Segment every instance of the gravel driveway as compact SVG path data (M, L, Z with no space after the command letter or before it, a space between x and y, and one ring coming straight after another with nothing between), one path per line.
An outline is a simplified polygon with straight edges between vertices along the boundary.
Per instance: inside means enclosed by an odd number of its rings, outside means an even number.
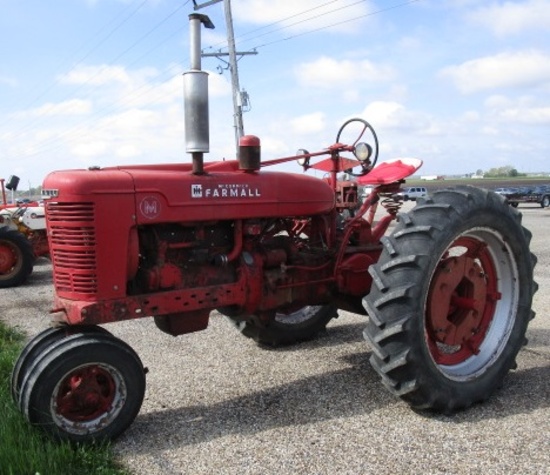
M149 369L147 393L141 412L132 426L115 444L114 450L134 474L278 474L546 474L550 473L550 255L549 247L550 210L520 205L525 224L533 233L532 249L539 259L535 273L540 289L533 302L537 315L528 329L529 344L520 352L517 369L508 376L502 389L487 402L450 417L415 412L387 392L368 363L370 349L361 337L366 317L345 313L329 324L328 331L315 341L279 350L264 350L243 337L221 316L213 315L207 331L173 338L157 330L152 319L111 324L108 329L133 346ZM0 319L32 335L47 327L52 291L49 261L40 261L27 286L21 288L0 290Z

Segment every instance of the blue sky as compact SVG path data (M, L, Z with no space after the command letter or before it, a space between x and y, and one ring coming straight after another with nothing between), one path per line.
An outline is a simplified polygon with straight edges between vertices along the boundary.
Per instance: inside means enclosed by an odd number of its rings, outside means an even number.
M510 165L522 172L550 171L550 0L479 1L475 0L299 0L232 0L235 33L238 51L257 51L257 55L243 57L239 62L240 83L250 96L251 110L244 114L245 132L261 137L263 160L289 155L299 148L317 151L331 144L341 123L354 115L370 121L377 131L381 145L380 160L413 156L425 161L421 174L458 174ZM22 188L39 185L47 173L57 169L128 164L190 161L184 141L182 73L189 68L188 15L193 12L192 2L181 0L0 0L0 177L21 176ZM210 73L210 152L205 159L233 158L235 151L230 76L218 59L204 58L201 65ZM211 18L217 29L202 31L205 52L224 50L226 34L222 3L200 10Z

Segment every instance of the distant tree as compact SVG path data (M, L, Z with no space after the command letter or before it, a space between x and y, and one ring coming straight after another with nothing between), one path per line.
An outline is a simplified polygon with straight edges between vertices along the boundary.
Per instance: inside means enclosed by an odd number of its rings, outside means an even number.
M508 165L502 167L492 168L485 173L485 177L512 177L525 176L525 174L519 173L517 169L513 167Z
M505 177L510 176L510 172L513 168L510 166L504 166L502 167L498 167L492 168L487 171L486 176L493 177Z

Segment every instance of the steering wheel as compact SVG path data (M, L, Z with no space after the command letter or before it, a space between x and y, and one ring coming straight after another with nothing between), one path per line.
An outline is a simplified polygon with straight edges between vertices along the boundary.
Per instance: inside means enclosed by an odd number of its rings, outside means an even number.
M360 123L363 126L358 136L352 145L355 147L366 132L369 131L374 141L374 146L367 144L372 148L372 152L369 158L365 161L361 162L362 172L358 174L349 173L354 176L362 176L369 172L377 163L379 152L379 147L378 138L373 128L366 120L359 118L353 118L348 120L342 125L338 131L336 139L336 143L340 143L340 138L343 132L349 124L356 122Z

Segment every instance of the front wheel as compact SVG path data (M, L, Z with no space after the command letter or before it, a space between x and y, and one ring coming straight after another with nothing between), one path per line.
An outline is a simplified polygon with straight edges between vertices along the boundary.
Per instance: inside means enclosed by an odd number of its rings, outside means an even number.
M145 390L145 371L137 354L125 343L109 334L92 332L74 334L57 341L53 341L49 347L44 349L41 355L35 355L35 363L29 370L21 385L20 394L20 408L30 422L45 430L58 439L84 443L114 439L130 425L140 410Z
M541 201L541 207L545 208L550 206L550 196L547 195L543 196L543 197Z
M431 198L422 202L407 214L400 215L398 224L391 236L383 240L384 249L378 263L369 268L374 282L370 293L363 301L369 316L365 336L373 350L371 363L388 389L415 408L430 409L446 413L465 408L488 398L501 383L509 370L515 367L515 357L524 343L527 324L534 314L531 310L532 297L537 287L533 280L533 270L536 260L529 250L530 232L521 226L521 215L496 194L471 187L460 187L434 193Z
M297 342L311 340L320 333L333 318L337 318L338 314L335 306L331 305L321 305L317 306L305 306L298 310L288 314L280 313L276 313L273 318L266 322L257 317L253 316L245 320L226 314L244 336L252 338L257 342L261 344L273 347L292 344Z

